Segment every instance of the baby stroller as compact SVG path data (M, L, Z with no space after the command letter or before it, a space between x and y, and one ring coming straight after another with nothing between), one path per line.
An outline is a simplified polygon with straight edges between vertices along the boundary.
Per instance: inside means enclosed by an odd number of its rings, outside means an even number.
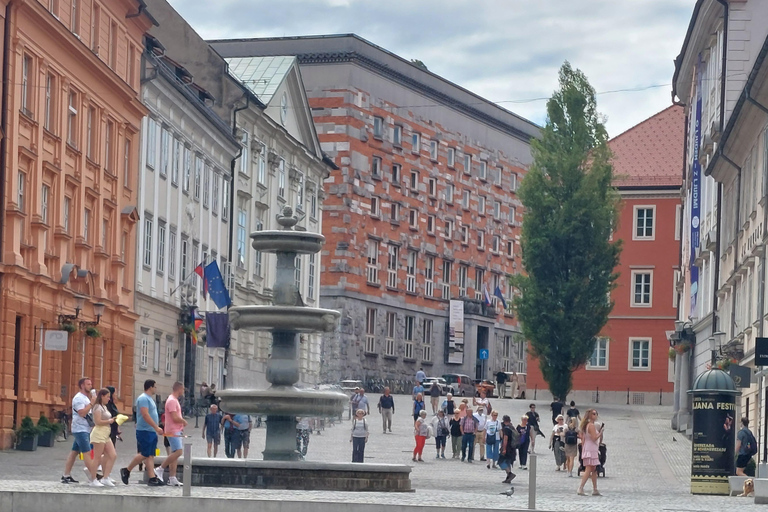
M599 477L605 477L605 464L607 456L607 449L605 443L600 443L598 453L599 451L599 457L600 465L596 467L596 472ZM578 449L579 467L577 472L577 476L580 476L581 472L585 471L585 467L582 460L582 446L583 445L579 444Z

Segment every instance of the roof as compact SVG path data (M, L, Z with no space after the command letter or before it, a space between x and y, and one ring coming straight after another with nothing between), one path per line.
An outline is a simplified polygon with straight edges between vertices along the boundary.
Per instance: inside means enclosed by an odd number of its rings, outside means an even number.
M229 66L229 72L252 91L264 104L268 104L296 60L295 56L270 56L266 57L224 58Z
M681 186L683 173L683 157L685 120L683 106L673 105L610 140L608 144L613 154L614 186L636 188Z

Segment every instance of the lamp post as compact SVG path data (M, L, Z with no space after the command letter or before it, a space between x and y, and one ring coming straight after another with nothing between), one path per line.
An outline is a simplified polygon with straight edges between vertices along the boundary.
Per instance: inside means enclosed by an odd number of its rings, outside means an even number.
M75 301L75 315L58 314L58 320L59 324L71 323L79 317L79 315L83 308L86 297L82 295L76 294L74 295Z
M100 319L103 315L105 308L105 304L100 302L93 303L94 313L96 318L96 322L90 321L80 321L80 329L84 330L89 327L94 327L100 324Z
M726 336L726 333L722 331L716 331L708 340L711 353L711 366L713 369L716 367L717 357L718 350L722 347L722 343Z

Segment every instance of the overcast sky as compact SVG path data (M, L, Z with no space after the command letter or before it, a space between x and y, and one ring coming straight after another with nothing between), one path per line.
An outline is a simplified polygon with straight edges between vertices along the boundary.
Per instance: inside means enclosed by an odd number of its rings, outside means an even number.
M204 38L268 37L341 33L354 33L407 59L420 59L432 71L541 125L545 119L545 101L531 99L549 97L557 84L557 70L565 59L584 71L597 91L599 110L607 116L609 134L614 136L670 105L671 80L674 68L673 60L680 50L694 4L692 0L299 0L169 0L172 4ZM646 90L615 92L610 91L642 88Z

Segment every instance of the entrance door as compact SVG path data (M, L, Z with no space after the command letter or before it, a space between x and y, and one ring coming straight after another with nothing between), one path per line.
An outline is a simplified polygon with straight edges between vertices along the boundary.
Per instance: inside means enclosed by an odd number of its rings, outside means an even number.
M477 348L475 356L476 358L476 372L475 379L482 379L486 378L487 372L487 367L488 363L487 359L480 359L479 355L481 350L489 350L489 327L479 326L477 328Z
M21 338L22 316L16 316L15 318L14 363L13 386L15 396L13 417L16 427L20 424L18 416L19 403L19 399L21 392L20 387L21 375L20 377L21 367Z

